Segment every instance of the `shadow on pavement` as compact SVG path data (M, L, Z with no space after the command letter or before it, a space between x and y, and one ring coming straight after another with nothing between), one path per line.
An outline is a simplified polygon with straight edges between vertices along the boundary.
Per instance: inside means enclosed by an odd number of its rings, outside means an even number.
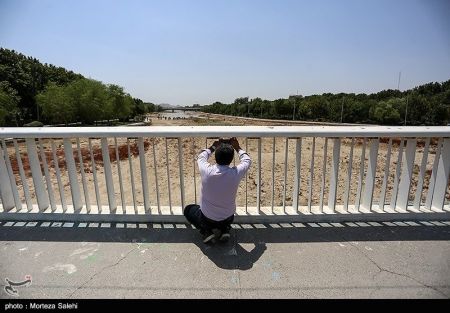
M450 240L450 222L446 221L425 222L409 222L404 222L310 223L250 224L233 224L230 241L226 245L234 242L241 243L281 243L363 241L409 241L432 240ZM190 225L184 224L120 223L42 222L0 222L0 241L54 241L77 242L85 241L90 242L128 242L183 243L202 243L198 231Z
M217 266L223 269L232 269L247 270L251 268L255 262L257 262L267 248L265 242L256 242L251 250L247 251L240 243L233 242L210 244L207 245L197 239L195 243L203 253L206 256Z
M192 243L198 246L202 253L219 267L225 269L236 269L245 270L250 269L266 250L266 243L295 243L365 241L415 241L450 240L450 221L436 221L406 222L369 222L327 223L291 223L269 224L233 224L230 240L226 243L204 244L201 236L195 228L187 224L129 223L97 223L67 222L0 222L0 241L31 241L54 242L111 242L134 243Z

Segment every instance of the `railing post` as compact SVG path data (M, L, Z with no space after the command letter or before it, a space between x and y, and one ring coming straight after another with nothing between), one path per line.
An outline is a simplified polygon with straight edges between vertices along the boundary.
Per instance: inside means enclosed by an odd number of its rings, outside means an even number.
M450 172L450 138L445 138L443 144L437 170L436 181L432 199L431 208L438 211L442 211L444 205L445 197L447 189L449 176Z
M159 187L158 178L157 167L156 150L156 146L155 142L156 138L153 138L152 144L153 160L154 169L155 181L156 196L158 213L161 214L161 210L159 194Z
M394 184L392 193L391 198L390 208L395 211L397 201L399 181L401 172L401 165L403 158L402 159L404 143L402 138L400 141L400 145L399 145L397 162L395 175L394 180Z
M90 137L88 140L88 145L90 153L90 157L92 165L92 170L94 182L94 186L96 197L97 209L98 213L101 213L102 209L102 207L99 190L98 186L97 173L95 160L91 139Z
M52 183L50 177L49 169L48 167L47 160L44 149L41 139L38 139L39 144L39 148L44 171L46 184L51 207L53 212L56 211L56 205L55 201L53 188Z
M430 142L430 138L427 138L426 141L422 157L422 160L419 175L417 187L414 202L413 207L415 210L419 210L421 205L422 197L423 185L425 176L427 160L428 160L428 155Z
M247 170L245 177L245 214L248 214L248 172ZM245 151L248 152L248 139L246 136L245 141L245 147L246 145Z
M366 178L364 189L364 193L361 205L361 208L369 211L373 211L371 210L373 198L374 183L375 181L377 162L378 151L379 145L379 139L374 137L371 141L369 156L367 173Z
M340 155L340 150L341 140L340 138L337 138L333 139L333 159L331 171L330 187L328 201L328 206L330 210L335 211L336 199L338 180L339 167Z
M14 145L17 163L19 168L19 172L23 188L25 199L27 206L28 212L31 212L33 208L31 200L30 189L29 191L28 181L25 174L21 157L18 144L16 139L13 139L13 143Z
M64 188L61 177L61 173L59 168L58 159L56 152L56 149L54 140L51 140L51 145L52 153L57 179L59 193L61 201L63 213L67 211L67 206L65 198L64 189Z
M348 173L347 174L347 178L345 190L344 201L344 211L348 213L348 204L350 191L353 162L354 143L355 139L356 138L352 137L351 144L350 152L347 169Z
M165 139L165 145L166 163L167 179L168 193L168 197L169 203L170 213L173 214L172 204L171 191L170 171L169 168L169 155L167 141L167 136ZM195 163L194 165L194 170L195 168Z
M135 193L136 193L135 189L134 178L132 162L132 155L130 149L130 145L128 136L126 140L127 144L127 151L129 163L130 179L131 186L132 190L132 196L134 211L135 214L139 214L138 213L136 202L136 197Z
M85 203L87 212L90 213L91 209L89 193L86 182L86 177L84 168L82 152L81 151L79 138L76 139L77 145L77 149L79 162L81 177L84 195L85 197Z
M321 191L320 202L319 206L320 208L320 212L323 212L323 206L325 189L325 185L327 168L328 144L328 137L325 137L324 149L323 160L322 172Z
M283 202L282 200L283 206L283 213L286 214L286 199L287 181L288 157L289 139L290 138L286 137L285 142L285 151L284 166L284 170L283 189Z
M9 174L10 184L12 191L16 209L18 211L22 210L22 206L18 191L17 186L16 178L12 169L12 168L9 156L7 149L7 146L4 140L2 140L2 145L3 147L7 170L8 174Z
M64 144L64 151L67 167L68 174L69 176L69 180L71 188L70 188L72 196L72 200L74 212L78 213L82 207L81 194L78 182L76 167L74 162L72 144L70 139L66 138L63 140Z
M8 173L4 157L8 157L7 154L7 150L5 154L1 148L0 149L0 154L1 152L0 159L0 195L2 200L3 210L7 211L15 207L15 203L14 201L11 183Z
M259 214L261 214L261 166L262 161L261 142L261 138L258 138L258 162L258 175L257 180L258 178L257 189L257 209ZM273 210L272 213L273 215Z
M405 211L407 210L409 194L413 171L415 153L417 141L416 139L408 139L407 141L402 169L401 179L400 180L397 199L396 208Z
M275 154L276 152L275 147L276 143L276 139L277 138L273 137L272 150L272 184L271 203L271 209L272 213L274 209L275 191Z
M140 162L141 175L142 185L142 189L144 204L144 211L147 213L151 213L150 206L148 187L148 181L146 168L145 153L144 145L142 137L138 137L138 146Z
M197 203L197 192L196 175L196 162L195 145L195 138L192 138L192 150L193 164L192 162L193 168L193 174L194 192L194 203ZM234 161L236 158L237 157L234 157Z
M365 136L363 140L363 145L361 153L360 168L360 172L358 180L358 185L356 197L355 206L356 211L359 212L360 210L360 202L364 177L365 163L365 155L367 139Z
M308 212L311 212L312 202L312 194L314 178L314 168L315 148L315 143L316 137L313 137L312 140L311 156L310 169L310 174L308 188Z
M121 198L122 210L123 214L127 213L126 212L125 195L124 196L123 184L121 168L120 159L119 149L117 139L117 137L114 137L115 150L116 154L117 170L118 170L119 184Z
M293 201L293 205L295 212L298 212L299 208L299 197L300 181L301 177L300 173L301 167L301 150L302 138L297 138L296 140L295 157L296 155L295 162L295 169L294 180Z
M35 142L35 138L27 138L26 141L28 156L34 184L39 210L41 212L42 212L49 207L50 203L44 187L45 186L38 156Z
M184 183L184 179L183 160L183 152L182 141L180 137L178 137L178 155L179 159L180 185L180 191L182 211L182 213L185 207L185 200Z
M432 171L431 176L429 180L428 191L425 206L428 210L432 208L432 201L434 196L434 192L437 176L437 174L439 162L443 140L443 138L439 138L437 145L437 147L435 153L435 159L434 159Z
M108 196L108 200L110 212L116 213L116 208L117 208L115 200L114 191L114 187L110 160L109 153L109 148L107 138L101 138L102 153L106 183Z
M388 148L386 156L386 161L384 174L382 187L380 196L379 201L379 207L381 211L384 211L385 202L386 198L386 193L389 176L390 166L390 162L392 146L392 138L390 138L389 141Z

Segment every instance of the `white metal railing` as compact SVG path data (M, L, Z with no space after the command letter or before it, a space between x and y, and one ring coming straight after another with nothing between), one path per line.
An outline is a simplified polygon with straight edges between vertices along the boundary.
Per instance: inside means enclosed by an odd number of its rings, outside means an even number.
M253 165L239 187L237 201L237 218L252 220L284 219L295 220L317 220L397 218L422 218L429 215L443 214L449 217L450 127L413 127L257 126L154 126L148 127L0 128L1 151L0 162L0 219L47 219L134 220L173 221L182 219L182 209L186 204L199 202L201 183L195 160L200 150L210 145L215 138L236 136L253 159Z

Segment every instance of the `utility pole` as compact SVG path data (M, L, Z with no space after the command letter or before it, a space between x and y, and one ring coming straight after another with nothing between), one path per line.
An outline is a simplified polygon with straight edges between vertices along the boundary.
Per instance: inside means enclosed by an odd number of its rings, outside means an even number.
M406 101L405 114L404 121L404 125L405 127L407 122L407 118L408 102L408 93L406 96ZM399 87L400 87L401 74L401 70L399 73L398 86L398 91L400 91Z
M296 101L298 97L298 89L296 95L296 96L294 100L293 107L293 122L295 119L295 111Z
M405 119L404 124L406 127L407 117L408 103L408 94L406 97L406 102L405 115Z
M294 99L293 108L293 116L292 120L294 121L295 119L295 101Z
M343 115L344 101L344 95L342 99L341 110L341 121L340 121L342 124L343 120Z
M36 100L36 105L37 117L37 121L40 121L39 106L39 105ZM33 90L34 92L36 88L35 87L35 81L33 78Z

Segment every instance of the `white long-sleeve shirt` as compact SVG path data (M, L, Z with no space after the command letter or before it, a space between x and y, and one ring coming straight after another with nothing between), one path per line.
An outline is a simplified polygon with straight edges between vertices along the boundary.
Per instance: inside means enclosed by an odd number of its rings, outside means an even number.
M212 153L209 149L204 149L198 156L197 161L201 175L202 185L200 200L200 207L203 214L208 218L212 220L219 221L223 220L233 215L236 209L236 197L238 186L241 180L245 175L251 164L251 160L247 153L241 149L239 151L240 164L232 167L225 165L212 164L208 163L208 159Z

